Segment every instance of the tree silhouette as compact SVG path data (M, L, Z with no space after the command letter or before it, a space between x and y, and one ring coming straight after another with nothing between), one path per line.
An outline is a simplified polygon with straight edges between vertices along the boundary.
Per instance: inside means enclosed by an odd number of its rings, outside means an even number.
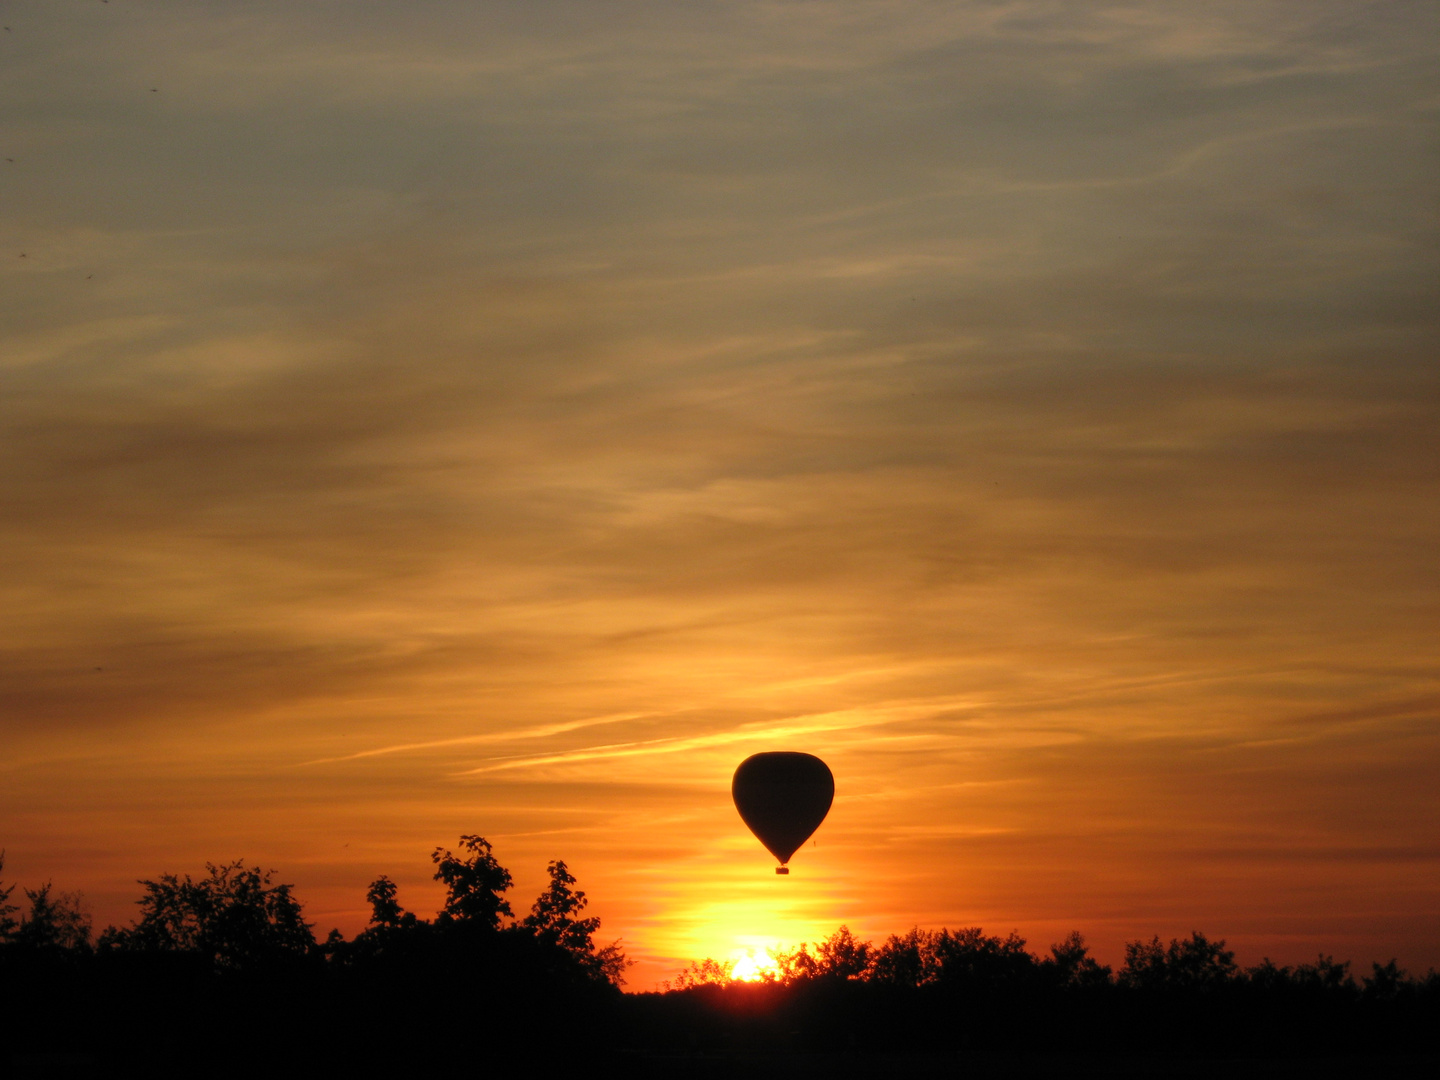
M599 918L577 918L578 913L588 906L588 899L583 891L571 888L577 881L569 872L564 861L549 862L547 869L550 879L550 887L535 900L531 914L523 920L523 925L531 929L542 940L559 946L573 953L583 953L593 951L592 933L599 927Z
M930 952L935 973L934 981L941 985L977 990L991 990L1022 985L1035 970L1035 960L1025 949L1025 940L1013 932L1004 938L986 935L978 926L952 931L945 929L930 937Z
M1250 986L1260 990L1270 992L1291 986L1294 981L1294 970L1288 966L1278 966L1267 956L1258 964L1246 969L1244 973L1244 978Z
M7 887L0 879L0 944L9 940L18 928L18 922L14 916L19 910L18 906L10 902L10 898L16 886L12 884ZM5 852L0 849L0 874L4 871Z
M876 952L872 966L872 978L877 982L894 986L916 987L933 982L938 975L934 947L935 934L916 928L902 935L891 935Z
M599 917L579 918L579 914L589 904L585 892L573 888L576 882L563 861L556 860L548 864L550 887L535 900L531 913L523 920L522 925L532 931L541 942L560 948L569 954L592 976L618 984L623 982L623 971L630 963L620 951L618 941L601 949L596 948L593 937L600 924Z
M1357 991L1354 979L1350 972L1350 961L1336 962L1332 955L1320 954L1315 964L1304 964L1297 967L1294 973L1294 981L1301 986L1311 989L1336 993L1353 994Z
M1233 952L1224 949L1225 942L1221 940L1212 943L1200 932L1194 931L1189 939L1172 939L1167 947L1162 945L1157 935L1150 942L1134 941L1126 944L1126 961L1118 976L1121 985L1138 989L1199 990L1216 988L1233 980L1238 975Z
M311 924L306 923L288 884L272 884L274 871L262 871L238 861L222 866L207 863L208 876L198 881L167 874L154 881L141 881L147 892L138 902L142 915L129 930L107 929L101 940L101 946L137 951L184 952L198 955L222 969L249 967L268 960L301 956L315 945Z
M774 973L766 976L771 981L790 983L817 978L860 979L870 973L875 951L871 943L857 941L847 926L842 925L829 937L813 946L803 942L794 948L770 950Z
M1040 962L1040 968L1054 980L1058 985L1071 988L1091 988L1110 985L1113 970L1107 965L1101 965L1090 956L1083 935L1073 930L1063 941L1050 946L1050 956Z
M708 957L702 960L693 961L672 979L663 981L661 985L667 991L681 991L690 990L702 986L725 986L731 984L734 961L719 961Z
M1392 1001L1403 993L1410 982L1406 972L1398 966L1397 961L1393 958L1386 964L1372 963L1372 975L1363 979L1363 997L1371 1001Z
M465 835L460 837L461 850L469 852L468 857L459 857L437 846L431 857L437 868L434 878L447 886L447 896L438 917L442 923L456 922L499 930L501 916L511 916L511 908L501 894L512 886L511 874L494 859L490 843L478 835Z
M820 972L820 966L816 957L811 954L809 944L802 942L796 947L789 949L778 948L770 950L773 974L767 974L767 980L790 984L800 982L816 977Z
M22 920L15 934L15 943L30 948L85 950L90 946L91 930L90 918L81 910L79 894L63 893L52 893L52 884L48 882L37 890L24 889L25 894L30 902L30 910Z
M1362 986L1329 955L1291 969L1267 960L1242 972L1224 943L1194 931L1187 939L1130 941L1119 976L1093 959L1078 932L1033 956L1017 934L987 935L980 928L911 930L874 945L841 926L827 938L776 954L778 973L761 984L735 981L732 963L708 958L690 964L656 994L621 995L615 988L627 963L617 944L596 949L597 920L563 860L548 863L549 883L522 921L504 923L511 878L481 836L462 836L459 855L437 847L431 858L448 893L437 919L426 921L402 909L394 880L382 874L368 887L369 925L349 942L337 930L318 946L289 887L240 862L215 866L199 881L168 874L147 882L134 926L107 930L98 949L89 948L89 923L76 897L51 888L27 889L28 912L19 920L13 885L0 884L0 1008L6 1022L0 1057L75 1051L127 1075L136 1062L194 1059L239 1075L267 1056L309 1072L366 1071L406 1075L422 1056L438 1072L474 1071L477 1039L436 1038L435 1032L483 1030L483 1051L496 1061L543 1046L557 1062L618 1053L629 1070L652 1054L791 1055L843 1046L862 1054L1113 1054L1121 1074L1135 1073L1135 1055L1187 1055L1245 1062L1252 1055L1349 1054L1357 1061L1431 1055L1440 1014L1440 974L1412 978L1394 962L1373 965Z
M413 924L415 917L406 913L396 899L398 890L395 882L386 875L381 875L367 889L366 900L371 906L372 912L369 922L372 927L391 929L400 927L407 919Z
M869 942L858 941L846 925L841 925L830 937L816 944L817 974L851 980L863 978L868 972L871 965L873 948Z

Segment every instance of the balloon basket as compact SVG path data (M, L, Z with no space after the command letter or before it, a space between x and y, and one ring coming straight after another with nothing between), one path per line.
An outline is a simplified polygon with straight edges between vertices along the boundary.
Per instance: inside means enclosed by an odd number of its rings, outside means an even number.
M781 866L775 868L775 873L778 875L788 875L789 871L788 867Z

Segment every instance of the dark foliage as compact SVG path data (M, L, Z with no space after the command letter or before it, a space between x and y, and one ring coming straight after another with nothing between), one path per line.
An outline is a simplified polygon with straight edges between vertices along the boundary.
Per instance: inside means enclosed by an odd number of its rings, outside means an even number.
M521 923L541 942L558 949L574 959L591 977L618 985L622 983L624 970L630 963L622 952L618 941L597 950L592 936L601 923L597 917L577 918L578 914L589 904L584 892L571 888L576 882L563 861L553 861L547 867L552 885L535 901L531 914Z
M24 893L30 904L29 911L22 919L13 936L14 947L28 950L86 952L90 949L91 927L89 917L81 910L79 895L54 892L52 884L48 882L37 890L25 889Z
M253 1074L256 1060L285 1056L284 1072L386 1069L399 1075L490 1065L534 1045L579 1054L607 1045L603 1032L615 1029L619 979L627 963L617 944L597 950L592 936L600 920L579 917L587 901L562 862L551 863L551 884L524 922L507 921L510 876L481 836L464 836L456 853L437 848L432 859L448 894L433 921L403 910L394 881L383 875L369 886L370 923L350 941L335 931L318 943L290 886L243 862L209 866L203 878L166 874L140 883L139 915L129 928L107 928L94 948L77 899L44 887L26 891L31 912L16 922L9 889L0 885L0 1012L6 1019L0 1075L7 1055L77 1054L105 1061L105 1074L170 1075L204 1062L208 1075Z
M443 922L460 922L493 930L500 928L501 916L511 916L510 906L501 894L512 886L510 873L493 856L490 844L480 836L466 835L460 838L461 847L469 856L458 857L449 851L436 847L431 857L437 868L434 878L447 886L447 897L437 919Z
M0 945L7 943L12 939L19 925L15 916L19 909L17 905L10 902L10 898L16 886L12 884L7 886L0 878ZM5 852L0 849L0 874L4 871Z
M138 902L142 915L130 929L107 928L100 941L101 949L151 953L184 953L220 970L265 967L304 957L315 945L311 925L303 921L300 903L292 896L290 884L272 884L273 873L236 862L222 866L207 864L208 876L196 882L187 874L183 881L173 875L162 875L158 881L141 881L147 892Z
M1394 965L1376 965L1361 987L1329 956L1293 969L1266 962L1242 971L1225 945L1197 932L1183 939L1131 942L1119 974L1093 960L1080 934L1072 934L1037 957L1017 935L991 936L976 928L931 932L916 928L872 946L843 927L823 942L777 953L772 978L759 984L731 981L729 965L709 959L693 963L660 994L637 995L629 1000L634 1044L654 1054L822 1054L839 1050L877 1062L902 1053L941 1062L993 1060L993 1055L1027 1056L1050 1061L1131 1062L1226 1059L1229 1073L1246 1060L1262 1071L1277 1059L1341 1061L1433 1053L1428 1032L1440 1022L1440 976L1412 979Z
M627 962L617 943L597 948L598 918L584 916L589 902L563 861L549 863L549 886L518 921L504 897L513 882L483 837L464 836L458 854L437 848L431 857L447 897L433 920L405 911L392 878L380 876L367 889L370 923L351 940L335 931L318 943L290 887L241 862L209 866L201 879L168 875L146 881L133 926L107 929L94 947L79 899L43 887L24 891L29 911L9 902L15 887L0 883L0 1014L6 1022L0 1073L8 1055L72 1053L101 1064L85 1075L170 1075L202 1068L209 1076L252 1075L260 1062L283 1061L282 1073L424 1075L499 1071L511 1063L563 1061L568 1072L615 1064L631 1075L766 1072L759 1063L790 1062L802 1075L951 1069L986 1075L985 1062L1026 1060L1041 1065L997 1068L1008 1075L1035 1075L1089 1061L1098 1072L1144 1073L1155 1059L1226 1071L1265 1072L1277 1060L1314 1064L1389 1058L1386 1068L1412 1070L1440 1024L1440 976L1411 977L1392 960L1357 981L1346 964L1321 955L1313 965L1238 967L1226 944L1197 932L1187 938L1131 942L1118 974L1095 961L1078 933L1034 955L1018 935L994 936L975 928L897 933L879 944L859 940L843 925L827 939L776 954L773 976L760 983L736 983L729 964L708 959L691 964L663 992L622 996L617 987Z
M1172 939L1168 946L1162 945L1158 936L1147 943L1138 941L1128 943L1126 947L1126 961L1118 976L1118 982L1122 987L1159 992L1192 992L1217 991L1229 985L1235 978L1237 971L1233 952L1225 950L1223 941L1213 943L1197 931L1188 939Z

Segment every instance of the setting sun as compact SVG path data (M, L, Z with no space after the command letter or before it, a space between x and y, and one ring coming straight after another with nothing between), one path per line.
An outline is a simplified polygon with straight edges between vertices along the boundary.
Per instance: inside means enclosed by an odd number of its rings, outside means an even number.
M763 948L742 948L733 950L728 957L732 963L730 975L734 981L757 982L778 974L773 959L773 950L780 948L778 943L772 943Z

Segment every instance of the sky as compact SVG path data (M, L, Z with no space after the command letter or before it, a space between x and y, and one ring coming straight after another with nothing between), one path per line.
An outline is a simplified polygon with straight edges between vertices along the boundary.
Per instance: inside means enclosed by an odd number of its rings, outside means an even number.
M0 0L0 838L7 880L82 892L98 927L133 919L138 879L244 858L293 883L319 933L363 927L367 882L388 873L421 916L440 904L429 852L479 833L513 874L519 915L563 858L645 990L696 957L736 958L850 928L873 939L914 926L1018 930L1038 950L1076 929L1112 964L1133 938L1222 936L1241 959L1440 962L1440 108L1440 9L1430 2L644 2L189 2ZM782 878L731 807L729 777L743 757L769 749L817 753L837 777L830 817Z

